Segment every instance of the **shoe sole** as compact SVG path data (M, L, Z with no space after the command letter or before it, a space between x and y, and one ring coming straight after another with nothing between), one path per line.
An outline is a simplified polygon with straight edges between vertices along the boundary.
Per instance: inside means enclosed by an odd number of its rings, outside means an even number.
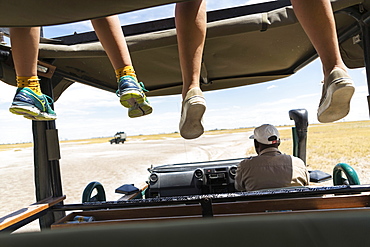
M11 105L9 109L10 112L17 115L32 116L38 116L40 114L40 110L37 108L33 106L24 106L26 105L21 106L15 105Z
M133 107L137 104L141 105L144 101L144 95L140 92L136 90L129 90L131 91L124 92L120 97L120 102L124 107L129 108Z
M129 109L129 110L128 114L130 118L134 118L150 114L152 113L152 107L149 105L145 103L141 103L143 104L138 104L135 106ZM135 109L132 109L133 108Z
M12 105L9 109L10 112L17 115L21 115L26 118L31 120L38 121L49 121L54 120L57 118L56 117L48 115L46 112L39 112L41 111L37 108L32 106L22 106Z
M58 117L51 116L47 114L40 113L38 116L34 116L24 115L24 118L35 121L50 121L58 119L56 118Z
M187 110L185 120L183 124L180 128L180 135L185 139L193 139L197 138L203 134L204 133L204 129L202 123L202 118L206 109L206 108L205 104L191 104Z
M350 101L354 93L354 87L352 83L340 83L336 84L334 83L329 86L326 93L327 97L324 101L320 106L318 110L318 118L319 122L324 123L328 123L336 121L346 117L350 110Z

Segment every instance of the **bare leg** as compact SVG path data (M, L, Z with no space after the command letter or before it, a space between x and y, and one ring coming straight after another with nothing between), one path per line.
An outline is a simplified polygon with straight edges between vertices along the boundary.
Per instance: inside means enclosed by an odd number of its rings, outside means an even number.
M91 20L92 24L99 39L103 47L106 52L115 71L119 90L120 102L124 107L129 108L128 113L130 118L143 116L152 113L152 108L136 77L136 74L133 67L129 51L127 45L120 23L118 16L114 14L114 16Z
M17 89L13 102L9 109L13 114L22 115L28 119L40 121L56 120L56 114L50 106L48 98L42 94L39 83L39 80L37 76L37 65L39 48L40 32L40 27L32 27L30 28L10 28L10 36L13 60L16 73Z
M195 87L199 87L200 72L206 32L206 0L197 0L189 2L176 3L175 18L179 51L180 63L182 74L183 84L182 95L184 99L186 94L191 89Z
M325 79L333 69L340 68L346 72L346 67L343 62L340 53L335 26L335 22L330 2L330 0L291 0L295 13L298 19L313 45L318 53L322 62L324 75Z
M127 66L131 66L132 64L129 52L124 35L123 34L118 16L114 15L114 16L91 20L92 24L99 39L111 62L114 69L118 69Z
M13 59L17 76L28 77L37 76L37 64L39 47L40 31L40 27L33 27L29 28L10 28L10 32L12 52Z
M353 82L346 72L346 67L341 57L339 49L339 44L337 40L337 36L334 17L332 11L330 0L291 0L295 13L302 26L316 50L322 62L323 67L324 79L322 94L318 110L318 120L323 123L333 122L341 119L349 114L350 108L350 101L354 92L354 87Z
M183 83L182 94L183 101L182 104L181 117L179 127L181 136L186 139L193 139L197 138L203 134L204 130L202 122L202 118L206 108L205 100L202 92L200 89L200 77L201 65L206 33L206 2L201 0L195 0L190 2L176 3L175 18L177 33L180 63Z

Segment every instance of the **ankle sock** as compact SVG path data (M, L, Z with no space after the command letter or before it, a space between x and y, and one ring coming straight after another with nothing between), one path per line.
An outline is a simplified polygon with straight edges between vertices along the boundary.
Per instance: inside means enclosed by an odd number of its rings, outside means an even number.
M127 75L132 76L136 78L136 76L133 66L126 66L122 68L120 68L115 70L117 81L119 81L119 80L122 76L126 76Z
M39 80L38 76L26 77L21 76L17 76L16 79L18 88L22 88L26 87L30 89L38 95L42 95L41 88L40 90Z

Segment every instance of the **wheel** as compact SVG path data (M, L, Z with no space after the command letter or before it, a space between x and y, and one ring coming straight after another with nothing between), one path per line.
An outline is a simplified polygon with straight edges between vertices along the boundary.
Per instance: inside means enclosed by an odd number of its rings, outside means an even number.
M345 163L339 163L334 167L333 174L333 181L334 185L360 185L360 182L356 172L352 167ZM343 178L342 175L342 171L346 176L346 178Z

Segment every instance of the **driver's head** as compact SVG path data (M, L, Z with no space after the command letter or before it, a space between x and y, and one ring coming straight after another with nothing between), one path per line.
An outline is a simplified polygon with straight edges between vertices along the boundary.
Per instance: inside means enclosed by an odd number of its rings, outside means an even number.
M249 137L250 139L254 139L255 144L255 148L257 152L258 153L264 149L270 147L275 147L277 148L280 144L280 135L277 129L273 126L269 124L264 124L254 129L254 134Z

